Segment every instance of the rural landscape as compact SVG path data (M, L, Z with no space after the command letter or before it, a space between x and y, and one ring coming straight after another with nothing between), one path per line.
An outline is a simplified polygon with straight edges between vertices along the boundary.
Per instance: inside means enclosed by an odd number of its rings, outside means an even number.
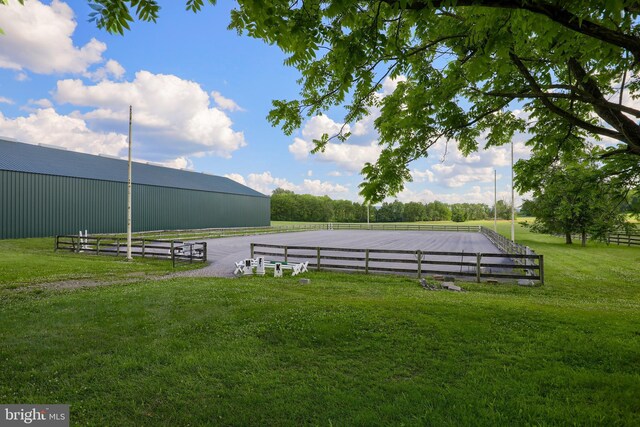
M640 425L640 4L631 0L611 2L535 0L503 2L476 0L236 1L221 5L212 0L0 0L0 426L283 426L316 425L397 426Z
M2 240L2 362L0 398L3 402L69 402L77 425L118 425L293 424L445 425L564 424L633 425L639 423L640 306L640 248L597 243L568 247L561 238L534 234L518 225L517 240L546 255L545 286L525 287L509 284L463 283L466 293L425 291L415 278L312 271L305 275L312 283L300 286L296 277L247 276L238 278L176 277L170 262L136 258L132 264L112 257L52 252L52 239ZM500 220L499 231L508 234L508 222Z

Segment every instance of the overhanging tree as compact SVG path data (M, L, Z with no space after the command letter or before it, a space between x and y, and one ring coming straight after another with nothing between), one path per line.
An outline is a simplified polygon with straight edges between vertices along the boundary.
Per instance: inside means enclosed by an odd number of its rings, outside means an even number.
M582 246L586 245L587 237L604 240L609 232L627 227L626 217L621 208L628 198L630 188L618 185L603 173L592 153L583 157L565 157L556 161L548 168L543 168L530 162L518 164L522 176L528 176L527 181L519 177L517 182L521 190L533 192L533 199L527 202L528 209L536 219L532 226L533 231L554 234L564 234L567 244L572 244L572 234L580 234Z
M639 2L626 0L374 0L337 1L333 0L238 0L231 17L230 28L278 46L289 55L286 63L297 68L302 74L300 100L276 100L268 119L289 134L300 127L304 118L322 113L337 105L345 105L345 123L358 121L378 105L383 113L375 122L383 149L378 160L362 169L366 179L360 190L368 201L377 202L400 191L410 178L408 165L415 159L427 156L429 148L439 141L455 141L464 154L479 149L479 145L496 146L510 141L516 132L527 131L531 136L529 143L538 151L550 153L549 158L579 149L586 137L606 137L617 143L602 156L614 176L629 164L637 166L640 155L640 112L629 100L640 94L640 79L637 75L640 61ZM134 17L155 22L160 8L155 0L90 0L97 25L111 32L122 34ZM382 98L377 94L385 77L404 78L391 95ZM344 142L349 134L325 135L316 142L315 151L322 150L332 137ZM187 0L187 9L197 11L204 6L204 0ZM522 116L508 110L519 105L526 111Z

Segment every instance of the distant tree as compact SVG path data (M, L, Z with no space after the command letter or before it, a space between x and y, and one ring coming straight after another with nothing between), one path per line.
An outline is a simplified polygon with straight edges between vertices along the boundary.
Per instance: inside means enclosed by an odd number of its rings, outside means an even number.
M503 200L498 200L496 203L497 218L500 219L507 220L511 219L511 204ZM493 219L494 215L493 208L491 209L489 217Z
M427 221L447 221L451 220L452 213L451 212L451 208L446 204L439 201L436 201L425 204L425 216Z
M534 198L528 202L527 206L535 217L535 221L532 226L532 231L555 234L563 234L567 244L572 244L572 234L580 234L582 246L586 245L587 237L604 238L608 232L625 226L625 216L620 209L621 203L626 199L627 193L624 188L612 184L599 168L593 156L586 155L582 158L566 158L556 162L544 173L530 178L538 181L537 187L532 189Z
M519 210L519 215L521 216L530 217L528 216L533 216L534 205L532 201L530 200L524 200Z
M377 222L401 222L403 219L403 214L404 206L402 202L396 200L391 203L385 202L381 205L376 214L377 218L376 217Z
M468 217L467 209L466 209L464 205L460 204L454 204L452 205L451 206L451 220L455 222L463 222L467 221Z
M426 210L425 206L421 203L415 202L409 202L404 204L403 215L403 221L409 222L424 221L426 218Z

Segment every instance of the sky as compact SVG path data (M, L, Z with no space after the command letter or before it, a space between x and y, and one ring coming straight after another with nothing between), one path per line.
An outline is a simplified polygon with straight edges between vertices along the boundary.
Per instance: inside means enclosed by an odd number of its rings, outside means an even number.
M0 37L0 135L23 142L63 147L69 150L127 158L129 104L133 107L133 160L228 177L268 195L278 186L302 194L327 195L333 198L363 202L357 187L364 180L359 172L366 161L374 162L380 151L373 122L379 113L374 111L366 118L349 126L352 136L345 143L330 142L324 153L311 154L312 140L341 127L339 110L310 118L291 137L265 120L274 99L296 99L299 91L297 70L284 65L285 55L277 48L227 29L232 4L224 2L195 14L184 11L184 1L163 2L158 23L135 22L125 36L111 35L87 21L90 11L86 0L60 1L26 0L24 7L11 0L8 6L1 6L0 25L5 34ZM438 200L450 203L464 202L494 204L494 168L497 172L497 199L511 200L510 147L490 148L464 158L453 143L441 143L431 149L429 157L411 164L412 181L396 198L402 201L430 202ZM523 135L514 140L514 160L529 157ZM386 79L380 95L390 93L398 82ZM516 194L516 207L522 202Z

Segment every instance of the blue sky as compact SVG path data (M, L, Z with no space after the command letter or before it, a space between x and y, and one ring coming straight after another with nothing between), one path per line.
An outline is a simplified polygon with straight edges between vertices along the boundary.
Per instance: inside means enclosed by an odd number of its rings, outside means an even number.
M267 194L278 186L298 192L360 201L357 185L363 180L359 172L365 161L374 161L379 150L376 133L372 126L376 114L350 126L353 136L345 143L331 143L324 154L309 155L312 139L341 126L339 110L307 120L301 129L289 137L266 121L272 99L295 99L298 93L298 71L283 65L285 56L275 47L228 30L230 2L222 2L197 14L186 12L182 1L163 2L158 24L135 23L125 36L112 36L87 21L90 11L86 1L46 1L28 0L23 7L12 0L9 6L1 6L0 26L6 34L0 38L0 135L29 143L45 143L76 151L126 157L128 105L134 105L134 159L229 177ZM493 202L493 168L498 170L498 198L510 198L510 152L508 147L496 148L464 158L452 143L435 147L430 157L411 165L414 180L398 197L401 201ZM516 159L529 155L520 138L515 143ZM380 96L394 89L395 82L386 80Z

